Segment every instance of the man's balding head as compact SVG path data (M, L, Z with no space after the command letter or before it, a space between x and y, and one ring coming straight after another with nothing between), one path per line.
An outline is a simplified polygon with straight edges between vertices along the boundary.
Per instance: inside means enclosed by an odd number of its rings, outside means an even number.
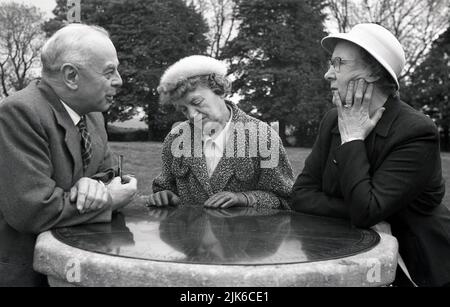
M59 30L47 41L42 50L42 77L52 88L58 97L81 116L90 112L105 112L111 105L118 89L122 84L122 80L118 70L119 63L116 50L106 30L99 27L77 24L71 24Z
M79 24L71 24L62 28L52 35L42 48L41 57L43 67L42 68L42 75L50 76L59 71L64 63L71 63L85 66L90 59L89 48L97 39L105 38L109 40L109 33L102 27Z

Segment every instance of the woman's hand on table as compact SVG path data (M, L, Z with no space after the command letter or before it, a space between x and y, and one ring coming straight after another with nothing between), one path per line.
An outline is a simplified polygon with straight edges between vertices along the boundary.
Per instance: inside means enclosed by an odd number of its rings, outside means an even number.
M154 221L161 221L167 218L169 214L169 213L173 212L174 209L168 206L162 207L151 206L149 209L148 214L151 220Z
M181 202L179 198L176 194L169 190L165 190L150 195L147 202L146 206L153 206L160 207L172 205L177 205Z
M249 207L236 207L232 209L207 209L206 212L209 215L218 218L231 218L239 216L246 216L251 215L251 208Z
M248 206L247 199L243 193L237 193L225 191L221 192L217 193L212 196L204 203L204 207L209 208L219 208L223 209L228 208L235 206Z

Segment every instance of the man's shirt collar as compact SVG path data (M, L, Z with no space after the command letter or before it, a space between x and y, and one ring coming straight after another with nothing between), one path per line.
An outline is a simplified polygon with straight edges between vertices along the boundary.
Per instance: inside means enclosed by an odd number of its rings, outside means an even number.
M81 116L76 113L76 112L60 99L61 102L64 107L68 113L73 122L76 127L79 122L80 122L81 118Z

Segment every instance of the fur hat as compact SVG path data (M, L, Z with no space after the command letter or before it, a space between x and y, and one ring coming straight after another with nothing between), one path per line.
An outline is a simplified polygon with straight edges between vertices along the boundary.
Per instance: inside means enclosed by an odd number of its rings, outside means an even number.
M213 74L223 77L225 77L227 73L227 65L223 62L208 56L198 55L194 55L183 58L172 65L168 68L166 70L162 76L158 88L158 92L160 93L169 91L176 87L178 83L192 77Z

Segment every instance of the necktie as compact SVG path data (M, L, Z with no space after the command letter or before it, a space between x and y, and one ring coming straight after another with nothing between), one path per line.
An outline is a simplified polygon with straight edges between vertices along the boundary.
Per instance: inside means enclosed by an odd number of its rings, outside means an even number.
M90 135L87 129L86 120L85 116L82 116L80 121L77 125L81 135L81 143L83 167L84 172L85 172L91 160L92 156L92 145Z

